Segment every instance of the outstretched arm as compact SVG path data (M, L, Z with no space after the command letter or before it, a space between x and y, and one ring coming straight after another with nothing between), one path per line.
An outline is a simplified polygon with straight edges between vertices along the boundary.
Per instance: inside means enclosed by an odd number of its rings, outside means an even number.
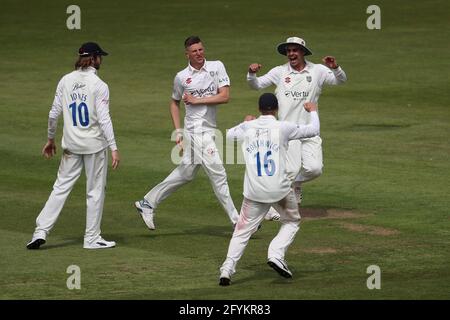
M237 139L238 141L243 139L243 138L245 131L245 123L242 123L232 128L227 130L226 138L229 140L232 140Z
M242 140L244 137L245 131L247 130L247 126L246 122L251 121L256 119L257 118L253 115L246 115L243 122L236 126L232 128L227 130L227 134L226 136L228 140L234 140L232 139Z
M320 124L319 117L317 111L317 105L308 101L303 107L310 113L311 117L310 116L311 122L307 125L296 125L292 123L286 122L285 125L286 131L287 129L288 140L300 139L305 138L313 137L320 134Z
M254 63L249 66L247 77L247 81L249 85L252 89L258 90L266 88L272 85L277 85L280 77L280 71L278 67L272 69L266 74L260 77L257 77L257 72L262 68L261 64Z

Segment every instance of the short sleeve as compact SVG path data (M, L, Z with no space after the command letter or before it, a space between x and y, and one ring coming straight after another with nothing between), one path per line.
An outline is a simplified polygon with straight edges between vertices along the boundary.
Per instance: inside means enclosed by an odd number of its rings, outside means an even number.
M173 90L172 95L172 99L179 101L183 98L182 97L184 90L180 77L177 74L174 79Z
M230 86L230 80L225 68L224 64L220 61L218 61L218 83L218 87Z

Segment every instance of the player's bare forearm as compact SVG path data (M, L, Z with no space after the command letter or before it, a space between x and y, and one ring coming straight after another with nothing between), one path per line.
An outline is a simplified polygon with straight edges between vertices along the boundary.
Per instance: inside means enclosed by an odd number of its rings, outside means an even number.
M180 101L172 100L171 99L170 107L170 111L172 119L174 126L175 129L179 129L181 128L180 123Z
M188 104L193 106L198 105L212 105L223 104L228 103L230 97L229 94L229 87L227 86L219 88L219 90L218 94L210 96L203 97L197 98L199 97L195 97L190 94L186 93L183 96L183 100L185 104Z
M180 101L174 100L172 100L170 104L170 109L171 115L175 130L177 130L176 143L178 146L179 144L181 148L182 147L181 143L183 138L181 130L182 130L180 124Z
M229 102L229 96L227 93L226 95L224 94L219 93L219 94L212 96L211 96L199 98L198 97L197 104L208 105L212 104L210 105L224 104Z

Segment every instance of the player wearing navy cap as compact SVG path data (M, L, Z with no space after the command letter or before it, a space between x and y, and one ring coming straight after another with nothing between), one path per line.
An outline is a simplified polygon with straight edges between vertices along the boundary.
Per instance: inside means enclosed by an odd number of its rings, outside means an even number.
M309 124L299 125L289 122L277 120L278 102L276 96L270 93L265 93L260 97L259 102L260 117L247 116L244 122L228 130L226 139L236 139L242 142L242 148L246 166L244 182L243 201L237 225L230 242L226 259L220 269L220 285L229 285L237 264L240 259L251 236L257 229L271 206L275 207L280 214L281 227L277 235L269 245L268 254L268 264L281 275L288 278L292 277L292 273L288 268L285 259L287 249L294 239L296 234L299 229L300 217L294 191L291 186L292 182L288 177L286 169L286 155L289 141L303 138L312 137L320 133L320 125L316 105L312 103L304 103L304 109L311 114Z
M102 238L100 227L103 212L108 162L108 146L112 152L112 167L116 170L120 161L120 157L115 140L112 123L109 112L109 90L107 84L98 77L97 72L102 62L102 56L109 54L101 49L99 45L93 42L87 42L80 47L78 53L79 57L75 64L75 70L63 76L58 84L54 100L48 117L48 140L42 151L43 155L47 158L53 157L56 153L55 135L58 119L62 112L64 122L62 142L62 155L57 177L49 198L36 220L36 228L31 240L27 245L27 249L37 249L46 242L47 236L55 224L67 198L84 167L86 175L86 189L87 207L86 226L83 247L87 249L100 249L114 247L116 243Z

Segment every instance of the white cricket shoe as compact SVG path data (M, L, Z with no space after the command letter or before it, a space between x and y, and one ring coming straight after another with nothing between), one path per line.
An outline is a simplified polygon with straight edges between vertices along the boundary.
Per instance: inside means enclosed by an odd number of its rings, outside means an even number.
M270 208L266 215L265 216L265 220L272 221L279 221L280 219L280 214L272 207L270 207Z
M219 284L221 286L229 286L231 283L231 276L229 272L225 270L223 270L220 275Z
M153 222L154 216L153 209L148 202L144 199L144 200L137 201L135 202L135 206L139 214L140 214L146 225L150 230L155 230L155 226L154 221Z
M267 264L271 267L278 273L282 276L286 278L292 278L292 273L288 268L286 262L280 259L276 258L272 257L274 258L269 258Z
M88 249L102 249L111 248L116 246L116 242L112 241L107 241L101 237L99 237L95 240L90 242L85 240L83 248Z
M294 182L294 190L296 198L298 205L300 205L303 199L303 196L301 184L299 181L295 181L297 182Z

